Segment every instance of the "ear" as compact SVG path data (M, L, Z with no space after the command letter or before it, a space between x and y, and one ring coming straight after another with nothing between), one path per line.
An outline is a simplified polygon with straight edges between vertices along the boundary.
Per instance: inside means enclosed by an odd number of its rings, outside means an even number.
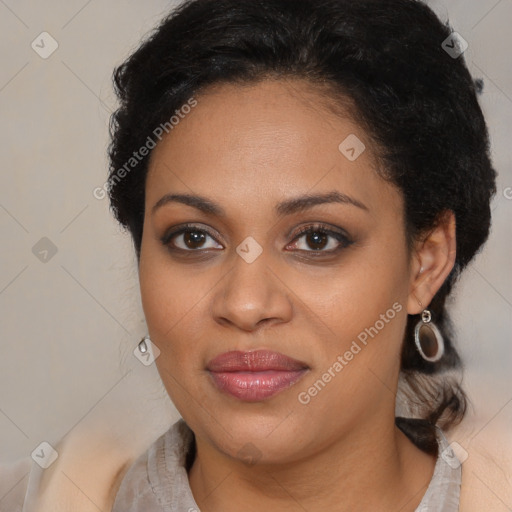
M455 216L452 211L447 210L440 215L437 226L415 243L414 251L412 257L409 293L407 305L407 312L412 315L421 313L429 304L450 273L455 263L456 251L456 225Z

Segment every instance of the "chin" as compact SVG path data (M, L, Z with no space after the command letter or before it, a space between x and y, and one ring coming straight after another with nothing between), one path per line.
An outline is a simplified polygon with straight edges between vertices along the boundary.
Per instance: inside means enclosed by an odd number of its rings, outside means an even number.
M218 450L228 456L249 464L283 464L293 462L303 456L302 443L304 439L304 428L299 428L296 423L297 419L287 412L278 415L262 414L249 414L223 415L218 417L218 421L210 421L200 427L201 431ZM307 424L304 418L302 425Z

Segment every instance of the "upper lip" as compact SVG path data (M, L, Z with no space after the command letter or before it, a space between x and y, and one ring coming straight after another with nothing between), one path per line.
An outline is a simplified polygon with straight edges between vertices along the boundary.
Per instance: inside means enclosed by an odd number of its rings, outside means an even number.
M207 365L207 369L212 372L236 372L281 371L297 371L309 368L305 363L289 357L281 353L267 350L255 350L253 351L232 351L220 354L211 360Z

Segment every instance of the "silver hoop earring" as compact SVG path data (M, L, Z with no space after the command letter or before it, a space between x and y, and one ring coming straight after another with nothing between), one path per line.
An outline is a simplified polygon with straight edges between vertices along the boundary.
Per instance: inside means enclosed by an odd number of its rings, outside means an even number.
M146 340L150 341L149 336L145 336L139 343L138 346L139 351L143 354L144 354L148 351L148 347L146 343Z
M425 361L433 362L437 362L443 357L445 349L444 340L438 328L431 320L431 313L428 309L424 309L421 315L421 320L416 324L414 332L414 338L417 349Z

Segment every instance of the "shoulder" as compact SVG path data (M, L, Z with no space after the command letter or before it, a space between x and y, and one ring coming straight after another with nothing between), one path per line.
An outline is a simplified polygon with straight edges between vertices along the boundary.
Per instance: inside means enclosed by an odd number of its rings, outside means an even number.
M150 510L150 507L158 505L149 477L148 465L150 456L150 453L160 451L164 435L161 436L142 454L131 464L124 476L117 492L112 510L112 512L135 512L141 510ZM145 507L140 509L142 503Z
M62 512L72 510L88 511L110 510L114 499L115 492L124 474L132 461L129 451L117 445L109 438L102 439L85 432L76 433L61 439L53 446L59 456L45 469L29 456L11 464L0 464L0 512Z
M9 464L0 464L0 512L21 512L27 495L29 479L33 461L28 457Z
M460 463L461 476L460 499L460 512L479 512L483 510L505 510L505 504L512 503L512 483L510 479L512 472L512 462L510 458L510 448L512 448L512 441L507 428L497 422L488 429L493 431L481 436L481 429L470 417L471 421L466 421L449 433L449 446L456 455L456 462Z
M510 476L512 472L512 460L510 456L510 449L512 445L509 434L503 432L503 436L498 436L494 439L490 438L473 438L469 440L463 439L460 443L465 451L465 458L462 468L461 512L479 512L483 510L508 510L506 504L512 503L512 481Z

